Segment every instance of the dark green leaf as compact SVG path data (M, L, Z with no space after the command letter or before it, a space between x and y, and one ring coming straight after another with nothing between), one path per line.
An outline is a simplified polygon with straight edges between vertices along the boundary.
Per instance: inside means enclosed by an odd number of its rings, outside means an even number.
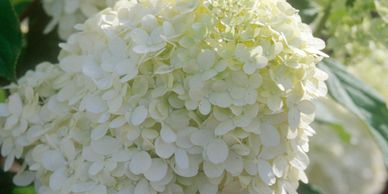
M330 122L319 120L318 116L317 118L316 116L316 122L324 124L333 129L340 139L345 143L350 143L351 138L351 134L348 132L346 130L343 125L342 125L338 123Z
M5 101L6 97L6 94L4 90L2 89L0 89L0 103Z
M346 2L346 6L351 7L354 5L355 1L356 0L347 0Z
M303 184L305 183L300 182L298 190L298 194L321 194L321 192L317 190L317 189L312 186L308 184Z
M15 80L15 74L16 64L21 51L22 45L22 35L20 31L20 27L19 23L18 18L10 1L8 0L0 0L0 60L0 76L4 77L9 80Z
M29 8L30 13L29 18L29 31L26 37L26 46L21 57L19 61L19 66L17 69L17 77L24 76L25 72L29 70L34 69L36 65L42 62L46 61L56 63L58 54L60 49L58 45L60 40L55 29L47 35L43 33L44 29L49 22L51 17L46 16L41 3L33 3Z
M329 125L332 129L336 130L335 131L342 141L346 143L350 143L351 138L351 134L349 134L343 126L339 124L335 123L330 123Z
M363 120L369 126L371 132L377 140L383 152L386 165L388 165L388 108L383 98L370 87L354 76L347 71L344 66L332 60L328 59L322 62L319 66L329 74L329 79L327 82L330 96L336 101Z
M3 194L7 194L11 193L13 187L12 178L13 174L12 174L8 172L4 172L2 168L0 168L0 193ZM1 157L0 159L1 161Z
M34 187L32 186L28 186L30 187L18 187L13 189L12 194L34 194L36 193Z
M288 0L288 1L292 6L300 11L299 13L303 21L304 22L309 24L310 23L315 19L318 14L318 10L314 7L312 6L311 1L312 0Z
M21 16L23 13L27 8L33 1L34 0L12 0L12 4L17 14L17 15Z

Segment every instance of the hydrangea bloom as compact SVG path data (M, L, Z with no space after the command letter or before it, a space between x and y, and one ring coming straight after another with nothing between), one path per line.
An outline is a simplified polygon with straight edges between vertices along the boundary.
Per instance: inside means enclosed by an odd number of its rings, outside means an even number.
M388 86L387 88L388 81L388 77L386 76L388 73L388 62L386 58L388 52L388 48L376 48L376 45L371 45L372 52L368 55L363 54L359 54L351 60L353 65L349 67L350 71L351 71L360 78L367 83L377 90L385 99L388 103Z
M368 127L359 119L350 113L330 99L320 99L318 109L317 116L331 123L314 122L313 126L317 129L317 135L310 140L311 150L309 155L311 159L311 164L307 170L307 174L312 184L319 187L322 192L329 194L357 194L361 193L376 194L381 193L384 188L387 176L382 154L378 146L369 133Z
M36 183L39 193L147 194L158 193L251 193L263 194L276 193L295 193L299 180L308 182L304 172L309 162L307 155L309 138L315 131L308 125L313 121L314 111L313 99L326 93L324 81L328 76L315 66L324 55L320 50L324 47L324 42L313 37L308 26L302 23L296 11L285 0L151 0L136 1L120 0L111 8L106 9L77 27L81 31L69 37L67 43L61 45L60 61L58 65L41 64L34 72L30 72L15 85L10 85L11 94L9 101L1 105L1 143L9 164L14 158L24 157L29 170L18 175L15 179L22 183L27 183L32 174L28 171L36 172Z
M54 27L58 25L58 33L61 39L67 39L74 31L74 25L78 23L82 23L88 18L96 14L103 9L114 4L118 0L43 0L42 4L45 11L52 19L50 23L47 26L45 30L46 33L54 29Z

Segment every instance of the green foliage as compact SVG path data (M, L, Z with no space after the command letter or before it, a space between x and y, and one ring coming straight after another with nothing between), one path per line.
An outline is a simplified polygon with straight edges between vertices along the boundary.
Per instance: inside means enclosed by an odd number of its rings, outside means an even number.
M367 85L344 69L344 66L332 60L326 60L319 66L329 74L329 79L327 83L329 89L329 93L331 97L365 122L369 127L371 132L377 140L384 154L386 165L388 165L388 108L383 98Z
M13 7L9 0L1 0L0 3L0 63L0 76L1 76L9 80L15 80L16 77L15 74L16 65L22 48L22 36L18 19Z
M12 190L13 187L12 178L13 175L10 173L5 173L0 167L0 193L3 194L10 194Z
M329 126L334 129L337 134L344 143L350 143L351 138L351 134L349 134L343 126L339 124L335 123L330 123Z
M0 89L0 103L5 101L6 97L6 94L4 90L2 89Z
M310 0L288 0L289 3L294 7L299 10L300 10L300 13L299 13L304 23L310 23L317 17L319 10L314 7L311 2L313 2Z
M24 75L26 71L34 69L36 65L44 61L48 61L53 63L57 63L57 58L60 49L58 45L60 41L56 29L48 34L43 33L44 29L51 19L44 13L43 9L42 4L38 3L34 3L30 9L29 20L29 31L26 37L26 46L24 49L20 58L19 65L17 69L17 77Z
M12 190L12 194L35 194L35 190L33 186L28 186L30 187L19 187L15 188Z
M315 188L309 184L305 184L301 182L300 182L298 190L298 194L320 194L322 193Z
M34 0L12 0L12 4L17 14L20 16L24 14L24 12L27 8L33 1Z

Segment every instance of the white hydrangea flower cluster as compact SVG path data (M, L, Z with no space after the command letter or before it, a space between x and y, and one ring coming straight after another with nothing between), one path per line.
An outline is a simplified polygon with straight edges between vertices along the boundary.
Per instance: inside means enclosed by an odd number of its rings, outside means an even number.
M1 105L1 129L2 155L7 157L7 165L16 158L24 157L29 170L15 177L16 182L27 184L35 171L38 192L43 194L64 193L123 194L128 193L141 194L164 193L205 194L228 193L275 194L296 193L299 179L307 183L307 178L304 172L309 162L307 155L309 137L315 133L309 125L314 119L314 107L312 100L327 93L324 81L328 76L315 66L324 55L320 50L325 46L323 41L313 37L308 26L302 23L296 11L284 0L139 0L120 0L111 8L106 9L77 27L81 31L71 36L62 47L59 65L42 64L33 72L29 73L15 85L10 86L11 94L9 101Z
M96 14L103 9L114 4L118 0L43 0L42 3L44 10L52 19L50 23L46 27L45 32L47 33L53 30L58 25L58 33L60 37L65 40L75 31L73 27L78 23L82 23L88 18Z
M388 52L388 48L383 47L379 47L373 44L370 45L371 52L367 54L360 54L362 53L356 55L352 58L350 63L349 70L371 86L375 89L385 98L386 102L388 102L388 77L386 76L388 73L388 62L386 58Z
M322 99L318 101L317 117L325 119L329 123L321 122L314 122L312 126L317 129L317 135L312 138L310 142L311 150L309 154L311 160L311 164L307 170L307 174L311 184L320 188L323 193L330 194L357 194L361 193L370 194L381 194L385 186L387 175L382 153L378 145L376 145L374 138L370 136L368 127L358 118L330 99Z

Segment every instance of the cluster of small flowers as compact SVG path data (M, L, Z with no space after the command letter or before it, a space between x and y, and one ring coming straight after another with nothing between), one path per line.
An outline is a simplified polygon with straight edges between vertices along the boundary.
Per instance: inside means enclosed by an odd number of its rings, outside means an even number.
M361 120L338 104L334 100L322 98L316 102L318 106L316 116L326 122L315 122L311 125L317 130L317 134L310 139L310 151L309 155L311 163L307 170L309 181L312 185L319 187L322 193L335 194L344 194L342 193L353 194L361 193L376 194L381 193L385 187L387 175L382 152L369 132L368 126Z
M15 177L15 181L26 185L35 175L38 192L43 194L62 193L125 194L180 193L190 194L235 193L279 194L296 193L299 180L308 182L304 172L309 162L307 155L309 137L315 133L309 125L314 119L314 106L312 100L327 93L324 81L328 76L315 66L324 55L320 50L325 46L322 40L313 37L308 26L302 23L297 11L284 0L146 0L138 1L120 0L111 8L106 9L75 28L81 31L72 35L62 46L59 65L40 64L34 72L30 72L15 85L10 86L11 94L7 103L2 104L0 114L2 155L7 157L7 167L16 158L23 157L29 169Z
M75 31L73 27L75 24L82 23L88 18L96 14L101 10L113 5L117 0L43 0L42 3L45 13L51 17L52 17L51 21L46 27L45 32L47 33L51 31L58 25L58 33L60 37L65 40Z
M376 45L371 44L370 47L373 52L367 54L359 54L354 57L351 61L352 66L349 66L349 70L371 86L379 92L384 98L388 103L388 77L386 76L388 73L388 62L386 58L388 52L388 48L377 47Z

